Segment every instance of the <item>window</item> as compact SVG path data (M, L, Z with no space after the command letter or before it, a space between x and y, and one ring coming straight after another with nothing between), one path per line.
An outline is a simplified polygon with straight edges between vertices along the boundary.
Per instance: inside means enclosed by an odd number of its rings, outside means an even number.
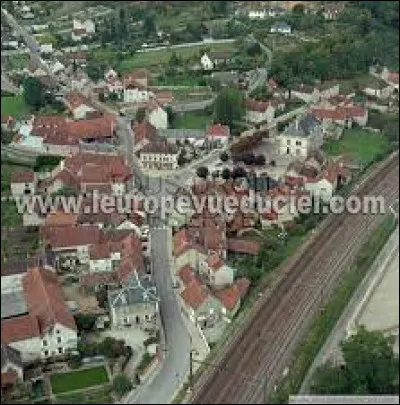
M63 353L63 349L62 348L58 348L58 353L61 354Z
M287 140L287 145L290 145L291 144L291 140Z
M296 141L296 146L301 146L302 144L302 142L300 141Z
M43 340L42 342L43 346L47 346L48 344L47 340Z
M47 356L49 355L49 351L47 349L44 353L44 356L48 357Z
M60 330L56 330L56 334L60 334Z
M61 337L57 337L57 343L61 343L61 339L62 341Z

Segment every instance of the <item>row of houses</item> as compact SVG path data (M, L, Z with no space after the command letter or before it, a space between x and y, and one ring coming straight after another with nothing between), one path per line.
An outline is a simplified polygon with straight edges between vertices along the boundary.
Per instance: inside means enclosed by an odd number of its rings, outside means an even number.
M230 138L230 131L228 126L217 124L210 125L206 131L189 131L170 129L161 129L159 130L146 119L140 122L134 122L132 129L134 140L134 153L138 156L141 166L147 170L174 170L178 168L178 157L181 150L180 146L186 142L198 147L202 146L206 143L215 146L226 146Z

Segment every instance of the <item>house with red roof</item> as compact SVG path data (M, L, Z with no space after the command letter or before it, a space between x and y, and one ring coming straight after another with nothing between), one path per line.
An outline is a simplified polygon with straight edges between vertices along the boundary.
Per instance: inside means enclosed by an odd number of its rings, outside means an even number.
M12 130L13 127L16 121L12 115L1 114L1 129L5 130L6 131Z
M203 281L211 287L218 290L232 285L234 281L234 276L235 270L227 265L225 263L223 259L217 254L212 254L200 262L200 266L199 273Z
M137 72L132 72L123 76L122 81L124 89L123 90L123 101L126 103L140 103L149 101L155 94L148 88L147 77L147 73L143 71L135 71Z
M5 344L1 344L1 385L3 390L14 385L18 382L22 382L24 378L24 374L21 353L10 346Z
M216 143L222 146L226 146L228 144L230 136L230 130L229 126L220 124L221 123L216 123L218 124L213 124L208 127L206 133L206 138L209 142L214 143Z
M269 122L274 119L276 110L274 106L271 102L265 101L257 101L257 100L249 98L245 100L246 120L252 123Z
M62 356L77 349L77 329L74 318L70 312L59 284L57 275L53 269L33 267L28 269L22 280L23 292L26 303L27 313L1 320L1 343L19 351L23 362Z
M11 193L13 197L29 196L33 196L36 192L38 182L36 172L29 170L26 171L22 171L14 172L11 177Z
M99 114L86 97L82 93L78 92L71 92L66 94L64 98L67 107L69 111L72 115L75 120L79 120L83 119L94 118L96 113Z

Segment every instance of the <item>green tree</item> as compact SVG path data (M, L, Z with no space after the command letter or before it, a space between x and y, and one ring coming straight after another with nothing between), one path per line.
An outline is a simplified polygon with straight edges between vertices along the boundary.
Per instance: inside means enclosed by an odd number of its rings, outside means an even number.
M198 177L206 179L208 176L209 172L208 168L204 166L201 166L197 168L196 173Z
M37 78L33 77L29 77L24 80L23 85L23 96L26 103L32 107L37 110L45 105L45 94L43 86Z
M388 395L398 393L398 380L399 374L398 363L398 359L393 350L393 338L385 336L382 332L376 331L369 331L364 327L360 327L356 333L341 344L344 361L344 366L340 367L336 367L328 363L324 365L316 372L311 389L313 393L320 394L353 394Z
M126 375L122 374L119 374L113 378L113 391L120 397L121 397L131 391L133 387L133 385L130 380Z
M156 18L154 13L152 12L150 12L146 14L143 21L143 31L145 36L147 37L152 35L156 33Z
M82 314L78 314L76 315L75 316L75 320L79 331L84 331L86 332L91 331L94 329L97 317L93 315Z
M224 151L224 153L223 151L220 155L220 160L224 162L228 161L229 157L228 153Z
M222 171L221 176L224 180L226 180L230 179L231 175L231 171L228 168L224 168Z
M145 119L146 115L146 109L143 107L139 107L136 113L136 121L141 122Z
M234 122L241 121L245 111L244 108L244 100L242 95L238 89L234 88L223 88L217 97L214 103L214 117L216 121L222 124L231 126Z

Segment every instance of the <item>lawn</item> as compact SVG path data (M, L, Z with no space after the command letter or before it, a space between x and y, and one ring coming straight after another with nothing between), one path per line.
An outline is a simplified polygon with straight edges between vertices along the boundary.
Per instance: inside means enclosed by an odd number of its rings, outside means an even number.
M23 69L28 66L29 58L29 54L27 53L25 54L20 54L10 55L7 57L10 71L11 70L18 70Z
M331 140L327 141L323 147L327 154L332 156L336 156L344 154L349 156L363 166L365 166L371 163L380 156L387 154L390 150L390 145L386 137L381 134L359 128L345 130L343 137L339 141Z
M8 115L12 115L17 117L25 115L29 113L29 107L26 103L22 95L15 96L1 96L1 114Z
M26 165L28 166L17 164L5 162L4 160L1 163L1 191L2 195L5 194L10 194L11 191L10 188L11 177L14 172L30 170L33 167ZM4 155L3 158L4 159Z
M83 389L94 386L106 384L109 380L108 377L107 372L104 366L100 366L92 368L80 370L67 373L55 374L50 377L53 394L58 394L76 390Z
M112 404L113 402L110 394L103 388L99 389L91 389L84 392L73 393L61 394L56 396L55 403L60 404Z
M136 54L121 61L117 68L119 70L123 72L129 71L136 68L146 68L163 65L164 66L168 63L174 51L181 59L186 60L198 57L200 60L200 54L202 50L223 51L228 50L235 51L235 43L221 43L219 44L207 44L171 49L164 49L152 51L136 53ZM98 51L94 51L96 56ZM103 50L99 52L105 52Z
M212 120L211 116L208 114L200 113L189 112L180 114L175 117L173 127L179 129L206 129L209 124L211 124Z

